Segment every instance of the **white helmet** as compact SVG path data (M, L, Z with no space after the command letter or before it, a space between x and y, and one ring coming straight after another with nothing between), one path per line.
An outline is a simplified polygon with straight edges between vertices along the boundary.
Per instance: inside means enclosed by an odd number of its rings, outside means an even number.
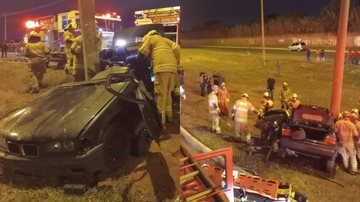
M264 97L269 97L269 95L270 97L269 92L265 92L264 95Z
M247 93L243 93L242 96L244 98L245 98L249 99L249 95Z

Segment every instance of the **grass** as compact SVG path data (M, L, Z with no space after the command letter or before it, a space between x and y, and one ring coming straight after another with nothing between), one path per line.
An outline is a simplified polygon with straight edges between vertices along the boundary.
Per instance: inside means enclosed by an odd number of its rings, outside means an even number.
M259 107L261 98L266 89L267 78L271 76L276 80L274 97L275 108L280 108L278 97L281 86L284 81L288 82L291 90L297 93L302 103L329 107L331 94L333 64L327 63L306 62L289 57L290 59L273 55L268 55L267 65L263 68L261 56L240 54L233 50L221 51L213 49L188 48L181 51L181 63L185 71L185 87L187 98L182 104L181 124L198 138L213 149L228 147L234 147L234 163L259 171L260 175L269 178L273 178L291 183L295 189L307 195L310 201L356 201L360 193L360 183L356 176L352 176L339 169L336 176L336 180L344 184L345 188L310 174L303 167L310 167L316 169L321 169L322 164L312 159L304 158L290 158L284 159L273 157L271 163L264 163L264 154L256 154L248 156L241 143L234 141L234 135L233 122L228 119L222 119L223 135L216 135L208 132L210 121L207 106L207 97L200 97L199 72L204 71L211 75L213 71L220 72L225 76L231 99L230 106L239 98L244 91L250 95L250 100L255 107ZM345 67L342 97L341 110L349 110L355 106L359 95L360 79L360 70L353 67ZM255 136L259 135L259 131L255 127L251 127L251 133ZM250 123L254 124L256 120L255 115L250 115ZM280 74L276 69L277 60L280 62Z

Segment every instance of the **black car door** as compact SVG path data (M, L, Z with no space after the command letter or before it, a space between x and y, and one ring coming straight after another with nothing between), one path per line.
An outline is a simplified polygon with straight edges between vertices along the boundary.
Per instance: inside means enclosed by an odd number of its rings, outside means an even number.
M144 102L138 104L142 117L145 122L146 126L152 137L152 138L157 139L161 136L160 135L162 128L160 116L154 99L150 93L147 90L143 82L141 81L138 86L137 90L136 91L136 98L140 100L144 100Z

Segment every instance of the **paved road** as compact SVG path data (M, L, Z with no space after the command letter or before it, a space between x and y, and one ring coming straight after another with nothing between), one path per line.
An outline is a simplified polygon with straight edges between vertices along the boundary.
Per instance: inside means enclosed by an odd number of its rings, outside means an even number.
M237 52L240 54L262 55L262 49L260 48L235 47L226 46L184 46L187 48L201 48L211 50L215 50L225 52ZM306 60L306 53L303 51L297 52L299 51L288 51L287 49L275 48L268 48L265 53L269 56L283 58L299 60ZM326 61L329 62L334 62L335 51L325 51ZM316 60L315 51L314 49L312 52L311 50L311 60Z

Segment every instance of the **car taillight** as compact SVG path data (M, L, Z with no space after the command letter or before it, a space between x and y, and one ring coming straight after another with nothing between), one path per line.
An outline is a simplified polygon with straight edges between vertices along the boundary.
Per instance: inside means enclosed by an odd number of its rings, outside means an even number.
M324 141L324 142L328 144L335 145L337 140L336 141L336 137L335 134L329 134L331 135L327 135Z
M286 136L290 137L291 135L291 130L288 128L283 128L282 131L282 136Z

